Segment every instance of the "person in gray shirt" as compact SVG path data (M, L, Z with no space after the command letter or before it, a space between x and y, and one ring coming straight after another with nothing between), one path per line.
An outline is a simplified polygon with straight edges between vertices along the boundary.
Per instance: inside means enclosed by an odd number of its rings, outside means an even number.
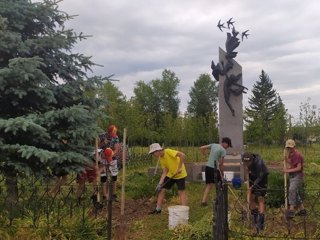
M204 154L206 154L208 149L210 149L210 151L207 164L206 165L205 172L206 186L203 195L201 205L203 206L207 206L208 196L215 183L221 181L223 174L223 164L224 158L226 155L226 149L230 147L232 147L231 139L227 137L223 137L221 141L221 144L213 144L205 145L200 147L200 151Z

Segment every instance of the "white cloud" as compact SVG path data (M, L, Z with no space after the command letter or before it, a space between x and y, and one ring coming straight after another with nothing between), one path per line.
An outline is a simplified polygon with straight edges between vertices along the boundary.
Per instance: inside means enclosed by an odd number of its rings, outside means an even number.
M266 71L283 100L290 113L297 115L299 103L305 101L306 96L310 96L314 104L320 106L320 100L316 94L318 90L318 70L320 66L320 21L317 21L319 13L320 2L316 0L303 1L295 0L273 0L267 1L245 0L216 1L208 0L177 0L173 1L165 0L134 0L130 1L124 0L64 0L61 4L61 9L71 14L80 14L67 24L77 31L94 35L90 39L77 45L75 50L93 56L93 60L104 67L93 67L95 75L107 75L114 73L121 81L116 84L125 95L132 96L135 82L139 80L149 81L161 77L161 72L166 68L173 70L182 81L179 90L181 101L181 110L185 110L188 99L188 93L190 88L201 73L210 73L210 60L218 61L218 46L224 47L226 36L215 26L220 18L224 21L233 16L237 30L242 31L249 29L249 39L241 43L238 49L239 53L236 59L243 67L244 85L251 89L254 83L258 80L262 69ZM248 94L243 98L246 105Z

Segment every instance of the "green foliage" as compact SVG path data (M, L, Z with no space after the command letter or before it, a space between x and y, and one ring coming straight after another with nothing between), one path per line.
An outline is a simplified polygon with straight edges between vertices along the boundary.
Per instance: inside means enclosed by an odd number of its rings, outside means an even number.
M188 112L190 116L197 117L205 117L208 124L209 120L209 117L217 112L217 106L218 88L215 83L211 78L209 74L201 74L198 79L194 83L194 85L189 92L190 99L191 99L188 103Z
M149 177L144 173L136 171L134 172L128 176L126 182L127 182L126 187L127 192L128 196L129 196L134 199L146 198L150 198L151 196L155 195L155 189L159 181L159 175L157 175L153 177Z
M272 121L270 126L271 128L271 134L270 132L271 137L274 141L276 143L280 144L280 145L284 143L286 139L288 123L287 112L283 103L280 97L278 97L278 101L276 110Z
M162 79L156 79L147 84L142 81L137 82L136 86L134 90L135 95L134 97L134 101L140 109L142 113L146 115L144 122L145 127L151 130L156 130L163 126L163 114L170 114L174 118L178 117L179 104L180 100L177 96L178 92L177 88L180 81L175 75L175 73L169 70L164 70L162 73Z
M282 204L283 205L285 200L284 193L284 179L283 174L282 174L278 172L271 172L268 177L268 194L266 198L266 205L272 208L280 208Z
M100 86L103 79L98 77L87 78L86 73L94 63L89 58L79 53L72 53L72 46L86 37L81 34L77 34L71 29L65 29L65 22L71 18L67 13L59 10L57 1L50 0L39 2L32 2L27 0L9 1L0 0L0 107L0 170L6 174L14 176L18 173L27 174L34 171L39 174L49 172L58 168L66 171L81 170L89 155L92 150L94 139L98 131L96 120L99 115L98 110L101 101L96 99L94 92Z
M210 212L205 214L204 214L201 219L193 224L177 226L174 230L173 233L173 237L170 239L185 240L208 240L213 239L212 232L212 213Z
M300 103L299 110L300 108L299 118L298 122L294 125L293 130L293 138L303 142L305 144L310 144L315 141L318 140L320 133L319 122L320 124L320 114L319 110L316 105L312 104L311 105L311 100L309 97L306 102L304 102Z
M106 127L112 124L116 124L116 125L120 131L125 127L128 127L129 121L128 122L129 113L133 111L130 109L130 105L127 103L126 98L123 94L111 81L107 81L102 87L99 91L99 98L105 99L105 105L103 111L107 116L104 118L100 119L99 125L100 125L102 129L106 129ZM134 118L129 118L132 119Z
M283 104L280 97L277 96L277 92L273 89L273 85L270 79L266 73L262 70L260 77L259 75L260 81L255 82L252 92L253 96L249 98L249 107L245 108L246 133L246 140L249 142L256 142L262 144L270 144L274 141L280 142L284 140L283 132L286 128L286 124L285 117L286 112ZM278 126L276 131L276 129L272 132L272 126ZM279 127L278 124L282 124ZM282 129L278 131L280 127Z
M144 172L134 171L133 173L128 176L126 182L127 182L126 187L126 194L130 197L134 199L142 199L149 198L157 195L155 191L156 187L159 182L160 178L159 173L154 176L149 176ZM171 190L167 191L166 196L169 198L175 195L176 193L176 189L174 188Z
M215 84L207 74L200 75L194 90L199 103L192 109L199 112L199 116L192 113L186 113L184 116L178 115L178 110L179 100L177 96L177 88L180 81L172 71L168 70L163 70L161 79L151 80L148 84L142 81L138 81L134 90L134 95L131 99L127 100L123 93L117 88L113 82L108 82L103 85L98 94L99 98L107 100L102 111L108 115L99 119L99 124L103 129L110 124L116 124L119 129L119 135L125 126L128 130L128 140L129 144L146 146L153 142L157 142L164 143L166 146L171 145L187 146L195 144L199 145L210 142L214 142L218 140L217 120L216 104L217 100L217 88ZM203 99L206 98L208 104L204 104Z
M96 240L105 239L105 229L102 227L106 224L104 219L98 218L83 222L81 220L81 214L78 217L70 218L66 221L62 221L59 227L53 224L48 224L45 217L38 219L39 223L38 227L32 227L32 219L19 219L13 222L13 225L4 229L0 230L0 239L21 240L29 239L50 240L58 239L61 240L84 240L89 239Z

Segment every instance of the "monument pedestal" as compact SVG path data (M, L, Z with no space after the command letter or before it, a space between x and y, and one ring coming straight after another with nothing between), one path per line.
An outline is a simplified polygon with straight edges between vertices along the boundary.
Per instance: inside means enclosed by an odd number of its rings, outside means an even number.
M240 153L236 155L226 155L224 159L224 171L225 175L228 175L228 173L232 173L232 177L235 177L243 179L244 176L242 162ZM228 181L232 181L231 177L229 179L227 178Z

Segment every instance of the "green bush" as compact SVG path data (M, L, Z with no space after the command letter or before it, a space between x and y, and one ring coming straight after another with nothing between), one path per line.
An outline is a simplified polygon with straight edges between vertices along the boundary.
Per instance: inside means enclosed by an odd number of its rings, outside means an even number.
M283 173L276 172L272 172L269 174L268 183L268 192L266 198L266 202L267 206L275 208L278 208L285 204L285 200L284 179ZM304 182L299 188L299 192L302 199L303 199L307 196L305 190L307 186L307 182L305 180ZM289 184L290 180L288 175L287 182L287 189L289 188Z
M156 187L159 182L160 177L157 173L155 176L149 176L144 172L134 171L134 172L130 174L127 178L126 183L126 193L130 198L137 199L149 198L156 195L155 191ZM167 191L167 192L166 196L170 198L171 197L177 194L176 186L174 186L171 190Z
M174 230L172 239L179 240L209 240L213 239L212 230L212 214L213 213L209 212L203 216L200 220L191 225L192 224L177 226Z
M284 192L284 178L282 173L276 172L271 172L268 177L268 192L266 198L266 204L267 206L277 208L281 207L281 205L283 205L285 201Z
M130 197L134 199L149 198L155 194L155 189L159 181L159 175L156 175L152 177L149 177L146 173L142 172L135 171L128 176L126 182L126 194Z

